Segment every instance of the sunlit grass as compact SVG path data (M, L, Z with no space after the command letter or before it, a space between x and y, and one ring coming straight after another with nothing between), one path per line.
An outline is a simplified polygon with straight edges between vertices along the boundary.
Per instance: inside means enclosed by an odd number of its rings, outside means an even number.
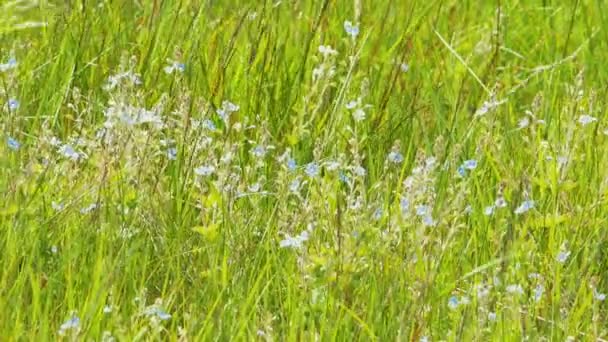
M524 340L608 340L607 307L608 280L607 125L605 114L608 50L606 8L601 2L545 3L445 1L181 1L32 2L13 1L0 4L0 233L0 335L3 340L344 340L415 341Z

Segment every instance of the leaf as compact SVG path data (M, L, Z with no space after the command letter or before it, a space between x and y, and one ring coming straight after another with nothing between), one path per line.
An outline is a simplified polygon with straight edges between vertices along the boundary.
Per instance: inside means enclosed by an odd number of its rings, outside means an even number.
M219 235L219 225L215 223L213 223L207 226L196 226L191 229L203 236L203 238L209 242L213 242L217 240L217 238Z
M15 204L13 204L8 207L9 208L1 209L0 212L0 216L11 216L15 214L19 211L19 207Z
M552 228L560 224L565 223L570 220L570 217L566 215L549 215L533 219L529 223L530 226L538 228Z

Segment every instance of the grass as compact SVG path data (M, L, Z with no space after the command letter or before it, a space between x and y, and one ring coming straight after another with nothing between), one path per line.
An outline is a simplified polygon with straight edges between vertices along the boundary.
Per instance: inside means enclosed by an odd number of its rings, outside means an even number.
M194 0L34 2L21 0L0 2L0 286L0 335L3 340L343 340L415 341L608 340L608 242L607 217L608 119L606 115L608 36L607 6L600 1L366 1L360 0L284 1Z

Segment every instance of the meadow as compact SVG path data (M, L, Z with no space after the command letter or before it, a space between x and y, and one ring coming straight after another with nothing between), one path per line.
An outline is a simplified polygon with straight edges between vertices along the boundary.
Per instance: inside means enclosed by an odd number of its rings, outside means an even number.
M608 5L602 1L338 0L140 0L60 1L2 0L0 12L0 341L243 341L608 341L608 118L606 114L608 87Z

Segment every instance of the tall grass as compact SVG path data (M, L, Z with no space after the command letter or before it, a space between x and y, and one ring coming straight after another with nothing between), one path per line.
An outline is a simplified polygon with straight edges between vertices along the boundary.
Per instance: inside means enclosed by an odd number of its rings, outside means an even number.
M602 1L550 2L502 1L292 1L192 0L35 2L20 0L0 3L0 308L1 340L377 340L381 341L608 340L608 241L606 84L608 80L608 24Z

